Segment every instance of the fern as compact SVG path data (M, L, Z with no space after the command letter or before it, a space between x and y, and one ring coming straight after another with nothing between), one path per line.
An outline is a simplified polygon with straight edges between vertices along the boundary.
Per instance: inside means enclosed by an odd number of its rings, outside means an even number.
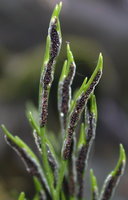
M27 110L27 118L32 128L35 141L42 159L41 162L39 159L27 144L24 143L18 136L14 136L8 131L4 125L2 125L3 132L5 133L5 140L18 154L25 164L28 172L33 177L36 193L32 200L44 200L48 199L57 200L84 200L84 185L85 173L88 163L89 154L96 134L97 114L97 109L96 98L94 94L95 88L99 82L102 75L103 63L103 58L101 53L100 53L97 65L92 75L88 80L85 76L83 83L73 97L71 90L72 85L75 74L76 66L72 52L69 43L67 43L67 57L64 63L58 86L58 108L61 126L61 135L62 147L60 152L56 152L51 141L48 136L47 126L48 114L48 106L50 91L54 77L54 74L56 61L60 51L62 40L59 18L60 10L61 12L62 2L56 5L50 21L46 43L46 47L43 64L41 70L39 89L39 107L38 111L31 106L31 110ZM109 174L104 183L101 192L99 191L96 178L92 169L90 170L91 190L91 200L109 200L112 196L117 185L124 171L126 160L125 152L123 146L120 144L120 155L119 160L114 170ZM82 114L84 113L84 119L81 124L79 136L76 139L76 127L80 124ZM17 200L27 200L23 191ZM65 190L65 185L67 185L69 189Z

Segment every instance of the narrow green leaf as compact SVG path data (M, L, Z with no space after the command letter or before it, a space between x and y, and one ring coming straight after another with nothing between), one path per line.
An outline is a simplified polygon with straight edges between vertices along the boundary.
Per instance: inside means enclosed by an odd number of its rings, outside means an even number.
M29 115L29 112L31 112L32 117L34 122L35 122L38 127L39 125L39 114L38 110L32 102L27 102L26 107L26 115L28 119ZM32 126L31 123L30 125Z
M120 154L118 162L113 172L112 171L112 176L116 176L116 175L118 172L122 164L125 166L126 160L126 154L122 144L120 144Z
M50 22L49 26L47 39L46 43L46 47L43 65L42 65L40 81L39 88L39 103L40 121L40 127L44 127L47 123L48 113L48 105L49 95L52 83L54 78L54 74L55 68L56 59L59 53L62 41L61 34L59 18L58 19L59 15L62 5L61 1L59 4L57 4L53 12Z
M102 74L103 64L103 58L101 53L100 52L98 62L96 67L92 75L88 81L87 83L87 76L84 80L83 83L80 88L76 94L74 99L74 103L71 108L70 111L71 112L72 112L76 105L77 100L79 99L83 92L84 93L88 95L88 96L87 100L89 98L91 93L94 91L95 87L98 83Z
M126 156L125 151L121 143L120 146L120 153L118 162L114 170L109 174L104 183L103 186L100 196L100 200L110 200L111 198L114 194L115 189L117 186L119 182L121 177L124 173L125 168L126 164Z
M33 177L34 184L35 186L36 192L40 192L42 190L42 186L37 178L38 177Z
M14 149L23 161L25 164L29 173L34 176L38 176L37 177L42 184L45 188L45 189L49 191L49 188L45 179L45 177L42 170L42 167L37 157L33 152L28 146L28 145L23 142L18 136L14 136L8 131L4 125L1 125L2 129L6 136L6 140L9 145Z
M54 19L52 18L57 17L58 19L62 6L62 2L58 3L60 4L56 4L56 5L53 12L51 19Z
M96 101L94 95L91 95L90 99L90 103L89 112L86 105L85 114L85 123L82 123L80 131L80 134L78 143L77 154L76 160L77 178L77 185L78 190L77 195L79 199L82 199L83 197L83 192L84 178L86 167L87 169L89 155L93 141L95 137L96 119L95 121L96 113Z
M39 116L38 116L39 114L37 110L33 104L29 103L27 104L26 115L30 125L31 126L33 130L33 134L35 141L35 143L40 153L41 153L41 142L40 133L39 120Z
M29 156L30 154L30 158L31 156L38 164L38 158L36 156L28 146L28 145L25 144L18 136L14 136L8 131L4 125L1 125L3 131L9 139L10 139L21 148L26 150L26 152Z
M40 135L40 129L33 116L31 111L27 112L27 117L31 126L33 129L34 130L36 130L36 132L38 135L39 137Z
M67 73L68 73L70 65L72 64L70 63L74 63L74 58L72 52L71 52L69 43L67 43L67 56L68 64Z
M71 86L74 78L76 67L74 60L73 55L70 49L69 42L67 45L67 59L64 63L64 64L60 78L60 80L58 86L58 108L60 116L61 128L63 136L65 133L66 128L67 124L67 118L69 110L69 109L71 102Z
M98 72L101 72L102 74L103 64L103 57L101 53L100 52L97 65L92 75L88 81L86 85L85 91L88 87L89 87L94 80L97 75ZM98 79L98 81L99 81L99 80Z
M90 173L91 187L91 200L98 200L99 196L98 187L96 177L95 177L92 169L91 168Z
M50 24L54 22L54 20L55 22L57 18L58 20L59 16L62 6L62 2L58 3L60 4L57 4L53 12L51 19ZM57 24L56 29L58 33L58 34L60 37L60 42L62 40L61 31L59 19L58 21L57 19Z
M64 159L69 159L70 154L71 150L71 147L73 135L76 127L79 121L83 111L84 110L88 100L90 97L90 96L94 91L94 90L100 79L102 74L103 60L102 56L100 53L97 66L88 82L85 84L83 83L80 89L77 94L78 95L76 99L73 102L72 106L70 110L68 121L68 123L67 127L68 127L65 139L63 143L62 154ZM85 80L86 82L86 79Z

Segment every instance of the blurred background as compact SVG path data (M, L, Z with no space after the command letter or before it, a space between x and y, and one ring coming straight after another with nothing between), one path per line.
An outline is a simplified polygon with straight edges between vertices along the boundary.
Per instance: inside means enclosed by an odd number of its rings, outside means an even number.
M90 76L97 62L99 52L102 52L104 57L104 71L102 79L96 90L99 114L98 120L97 135L91 156L89 167L93 167L95 173L98 179L100 188L106 176L115 166L119 153L119 143L123 143L127 153L128 151L128 67L128 0L96 0L63 0L63 8L60 18L63 37L63 42L62 49L56 67L55 77L50 97L49 110L49 130L54 130L56 133L59 132L57 108L57 85L64 59L65 59L66 41L70 41L72 51L73 51L77 67L75 79L73 85L73 89L79 87L85 76ZM35 149L31 131L25 115L26 102L32 101L36 106L38 99L38 89L40 70L42 63L48 26L52 10L58 1L54 0L0 0L0 124L4 123L11 132L25 140L31 147ZM2 131L0 129L0 200L15 200L19 191L25 191L30 199L34 194L32 179L27 173L23 164L14 151L5 143ZM128 167L112 200L128 200Z

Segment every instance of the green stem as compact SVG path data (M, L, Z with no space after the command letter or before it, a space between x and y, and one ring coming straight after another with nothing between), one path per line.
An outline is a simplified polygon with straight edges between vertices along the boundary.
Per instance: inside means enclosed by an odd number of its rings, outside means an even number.
M59 174L58 181L56 189L56 200L59 200L60 198L60 192L62 185L63 181L66 168L67 164L67 160L63 160L62 158L61 163L60 170Z
M47 151L45 143L46 142L45 133L45 127L41 127L40 130L41 134L41 138L42 142L41 141L42 145L42 157L44 169L46 173L44 174L46 174L46 178L51 192L51 197L52 195L53 200L56 200L55 193L56 192L54 188L54 182L53 175L48 162L47 155Z

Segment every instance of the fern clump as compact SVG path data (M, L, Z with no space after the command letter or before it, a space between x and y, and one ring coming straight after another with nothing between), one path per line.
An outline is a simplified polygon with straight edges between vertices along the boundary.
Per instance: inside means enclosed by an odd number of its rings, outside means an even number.
M27 111L27 117L32 128L36 144L38 148L41 159L38 158L28 145L23 142L18 136L13 136L2 124L2 128L5 134L6 142L16 151L23 161L25 163L28 173L33 176L36 192L33 200L44 200L48 199L57 200L84 200L84 177L88 162L89 155L92 144L95 138L97 119L97 109L96 98L94 94L95 87L99 82L102 75L103 63L103 58L101 53L99 56L97 66L89 79L85 78L82 84L73 97L72 96L71 88L75 74L76 67L73 55L68 42L67 45L67 58L64 63L58 86L58 108L61 126L61 133L62 146L60 152L56 152L51 141L48 137L47 125L48 115L48 106L50 91L54 77L55 64L60 51L62 40L59 18L60 11L63 3L58 3L53 12L49 26L47 39L46 42L46 48L41 72L39 88L39 105L38 117L35 117L35 111L31 110ZM113 194L115 188L118 183L120 178L124 172L126 160L124 148L120 144L120 153L119 160L114 170L108 176L103 185L101 192L99 191L96 178L92 169L90 170L91 190L91 200L109 200ZM26 200L25 194L22 192L17 200ZM76 137L76 128L81 123L80 129L78 137ZM83 116L84 113L84 120Z

